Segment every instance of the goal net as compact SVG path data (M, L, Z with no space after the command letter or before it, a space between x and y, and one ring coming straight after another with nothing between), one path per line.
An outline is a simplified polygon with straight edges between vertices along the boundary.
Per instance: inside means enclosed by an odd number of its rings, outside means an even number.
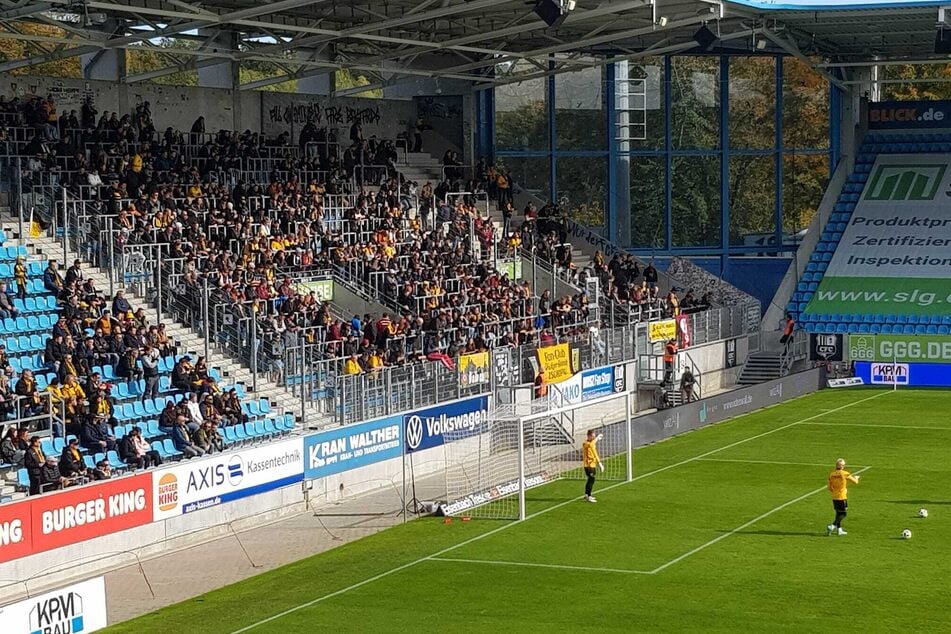
M440 507L443 515L497 519L521 519L525 517L525 491L558 479L583 480L585 476L581 463L581 448L589 429L601 437L596 446L605 469L597 474L599 480L623 480L631 478L630 429L627 394L621 393L588 402L563 405L557 391L544 400L525 403L496 405L488 419L474 435L470 430L445 434L447 502Z

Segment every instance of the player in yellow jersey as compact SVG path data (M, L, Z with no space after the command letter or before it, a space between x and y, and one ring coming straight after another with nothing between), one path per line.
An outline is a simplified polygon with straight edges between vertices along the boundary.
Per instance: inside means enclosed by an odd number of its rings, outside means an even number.
M834 471L828 477L828 488L831 493L835 512L835 518L833 523L827 526L827 535L847 535L846 531L842 529L841 524L847 514L848 482L859 484L859 476L853 475L845 469L846 464L844 459L839 458L836 462Z
M588 430L585 441L582 444L582 459L584 471L586 476L585 495L585 500L592 503L598 502L592 494L598 467L604 472L604 467L597 450L597 442L602 439L603 435L598 433L596 436L594 430Z

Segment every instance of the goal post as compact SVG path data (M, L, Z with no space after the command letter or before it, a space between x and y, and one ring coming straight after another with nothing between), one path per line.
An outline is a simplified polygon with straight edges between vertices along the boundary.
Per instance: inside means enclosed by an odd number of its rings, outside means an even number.
M525 491L558 480L583 480L585 476L581 464L581 448L589 429L602 436L597 446L605 470L597 475L600 481L630 481L633 476L631 393L622 392L589 401L552 407L550 401L543 407L536 401L524 403L496 405L477 431L463 430L446 434L444 447L446 463L446 502L439 508L444 515L496 519L524 519L527 514Z

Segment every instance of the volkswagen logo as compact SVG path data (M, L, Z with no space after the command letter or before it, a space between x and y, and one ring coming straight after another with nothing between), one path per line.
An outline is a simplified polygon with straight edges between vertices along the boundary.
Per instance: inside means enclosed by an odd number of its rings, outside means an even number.
M417 415L413 415L408 418L406 424L406 435L408 447L412 450L419 448L423 438L423 424L421 418Z

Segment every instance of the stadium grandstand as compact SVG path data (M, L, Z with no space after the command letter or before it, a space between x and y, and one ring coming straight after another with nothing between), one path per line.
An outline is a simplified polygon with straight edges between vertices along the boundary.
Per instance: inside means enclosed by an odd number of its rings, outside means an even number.
M394 0L389 2L28 0L0 5L0 632L174 629L207 615L199 632L303 631L332 624L319 605L407 571L424 594L427 567L494 564L537 575L538 587L555 587L556 575L601 572L639 584L736 533L773 539L794 558L815 555L787 532L746 529L814 495L764 489L751 509L710 510L737 471L764 462L807 483L794 469L834 463L840 439L808 437L764 447L763 458L710 456L782 430L803 431L833 411L858 424L887 398L923 412L942 398L874 389L951 386L951 215L951 16L941 2L922 0ZM646 553L612 554L595 544L591 562L561 557L584 530L561 513L592 496L596 472L603 501L650 505L633 481L685 465L700 469L697 535L674 528ZM248 584L289 583L287 564L363 537L363 541L297 565L344 567L340 583L252 608L241 602L253 586L227 585L276 567ZM461 612L436 598L434 610L462 629L489 629L477 591ZM380 606L363 613L373 630L410 626L412 617ZM855 434L870 456L856 474L896 458L875 453L895 439ZM650 522L623 514L599 516L607 530L641 535ZM430 517L521 521L467 525L449 542ZM222 574L196 577L194 587L170 589L189 558ZM431 547L375 558L372 552L409 534ZM652 627L645 613L628 622L612 612L598 628ZM728 623L742 624L741 600L724 594ZM530 613L511 621L532 631L545 625ZM548 522L551 530L533 537L518 526ZM245 533L269 542L259 554L244 544ZM166 606L227 586L190 607ZM790 595L789 611L805 618L811 609ZM563 631L581 614L556 608ZM493 582L488 569L471 577L474 589ZM668 499L682 495L672 482L657 485ZM645 602L670 620L677 608ZM870 597L888 585L872 575ZM551 558L526 554L544 543Z

